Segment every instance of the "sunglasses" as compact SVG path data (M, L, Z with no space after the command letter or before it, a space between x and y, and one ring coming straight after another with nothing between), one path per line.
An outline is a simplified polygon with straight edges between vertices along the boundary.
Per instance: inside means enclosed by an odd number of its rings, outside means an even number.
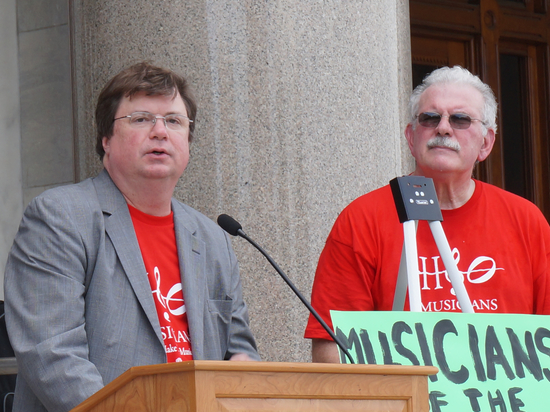
M420 125L424 127L431 128L436 128L440 122L443 117L448 117L449 123L453 129L468 129L473 121L478 121L482 122L482 120L472 118L468 115L459 113L448 115L442 115L438 113L432 112L424 112L416 116Z

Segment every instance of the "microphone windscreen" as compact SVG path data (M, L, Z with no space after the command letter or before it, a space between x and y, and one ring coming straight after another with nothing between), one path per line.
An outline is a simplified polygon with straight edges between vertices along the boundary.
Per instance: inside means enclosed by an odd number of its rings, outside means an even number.
M237 236L238 235L238 231L242 228L241 224L236 221L235 219L230 216L226 214L222 214L218 216L217 222L221 228L231 235L233 236Z

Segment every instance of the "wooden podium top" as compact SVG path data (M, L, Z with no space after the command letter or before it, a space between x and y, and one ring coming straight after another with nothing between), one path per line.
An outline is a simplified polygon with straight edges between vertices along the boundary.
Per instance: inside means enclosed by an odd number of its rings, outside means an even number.
M188 411L203 410L219 410L213 406L205 409L202 405L210 402L210 397L241 399L295 399L293 400L322 398L344 400L365 398L374 399L404 399L411 396L420 389L422 401L426 408L395 409L401 411L428 411L427 376L438 372L436 367L422 366L333 364L310 363L219 361L189 361L187 362L133 367L75 408L71 412L98 411L139 411L184 410ZM178 386L169 390L173 401L173 392L179 392L185 400L183 410L165 406L150 397L164 398L161 394L156 395L154 391L164 391L167 386ZM155 407L135 408L139 397L143 397L142 402ZM391 386L401 386L406 393L398 395ZM369 394L366 387L373 387L373 390L385 392L379 395ZM338 387L341 393L329 393L333 390L324 387ZM207 401L202 392L212 392ZM187 398L199 398L196 402ZM328 377L333 381L328 384ZM220 410L228 409L226 405ZM126 407L130 403L135 406ZM411 387L410 382L415 382Z

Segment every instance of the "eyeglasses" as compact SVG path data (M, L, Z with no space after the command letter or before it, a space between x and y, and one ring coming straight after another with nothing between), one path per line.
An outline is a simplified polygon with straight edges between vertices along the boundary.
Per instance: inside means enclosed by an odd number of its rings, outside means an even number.
M130 126L137 129L151 130L155 125L158 119L163 119L165 127L174 131L182 131L187 129L193 121L186 116L179 114L169 114L165 116L158 116L148 112L135 112L128 115L116 118L112 121L128 118L130 123Z
M416 116L420 125L424 127L431 128L436 128L440 122L443 117L448 117L450 125L454 129L468 129L473 121L478 121L482 122L482 120L472 118L468 115L459 113L448 115L442 115L438 113L432 112L424 112Z

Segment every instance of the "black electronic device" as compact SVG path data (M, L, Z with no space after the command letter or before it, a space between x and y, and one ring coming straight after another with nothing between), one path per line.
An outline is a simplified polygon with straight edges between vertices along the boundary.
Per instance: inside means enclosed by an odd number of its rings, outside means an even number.
M401 223L411 220L442 221L443 220L433 181L432 179L420 176L404 176L395 178L390 181L390 185L400 222Z

